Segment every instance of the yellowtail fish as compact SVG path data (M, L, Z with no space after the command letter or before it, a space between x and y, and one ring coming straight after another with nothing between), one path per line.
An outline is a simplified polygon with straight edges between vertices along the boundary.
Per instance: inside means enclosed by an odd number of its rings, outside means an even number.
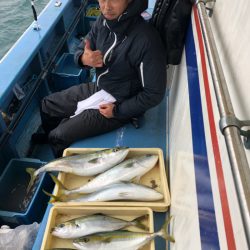
M94 215L86 216L73 219L62 223L53 228L51 232L54 236L61 238L69 239L76 238L83 236L100 232L108 232L116 230L130 226L135 226L144 230L147 230L147 227L141 223L142 218L144 220L147 215L142 216L132 221L127 221L105 215L99 214Z
M88 236L83 237L73 240L73 244L77 249L88 250L135 250L139 249L143 246L148 243L157 236L159 236L171 242L175 242L174 237L167 234L167 226L171 218L163 225L161 230L155 233L142 233L123 231L115 231L107 233L100 233Z
M75 194L67 196L63 196L59 197L51 194L45 191L45 193L53 198L51 202L57 201L68 202L95 202L102 201L123 200L146 201L154 201L163 199L163 195L157 191L151 188L141 185L130 183L117 183L108 186L96 192L87 195L79 194Z
M48 163L40 168L36 170L31 168L27 168L26 170L31 176L31 180L28 187L28 191L34 183L34 181L39 174L43 172L59 171L69 173L81 176L92 176L103 172L119 163L123 161L127 155L130 150L126 147L117 147L110 149L106 149L91 153L86 154L82 154L64 157L56 159Z
M71 190L68 190L55 176L51 176L54 181L60 186L62 195L68 195L76 193L91 193L102 189L107 186L115 183L131 181L132 179L136 178L138 179L146 173L153 168L158 160L158 155L147 154L147 155L140 156L136 157L126 160L103 173L102 173L89 182L82 186Z

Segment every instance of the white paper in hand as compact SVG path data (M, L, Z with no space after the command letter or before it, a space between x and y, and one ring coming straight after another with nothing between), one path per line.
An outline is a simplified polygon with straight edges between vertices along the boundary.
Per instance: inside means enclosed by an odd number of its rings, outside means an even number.
M88 98L82 101L78 102L77 107L77 108L74 115L69 118L71 118L81 113L85 110L90 109L99 109L99 107L101 104L114 103L116 100L113 96L104 90L100 90Z

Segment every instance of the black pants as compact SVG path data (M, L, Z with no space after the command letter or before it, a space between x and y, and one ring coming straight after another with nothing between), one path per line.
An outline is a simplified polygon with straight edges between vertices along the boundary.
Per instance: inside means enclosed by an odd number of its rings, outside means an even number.
M108 132L118 128L129 122L126 120L120 120L112 118L109 119L100 114L99 110L91 109L83 111L82 113L72 118L68 118L73 115L76 110L78 102L87 98L96 92L96 87L94 83L84 83L56 93L51 94L43 99L41 105L41 111L42 127L47 134L54 153L56 157L62 156L63 150L69 146L72 143L78 140Z

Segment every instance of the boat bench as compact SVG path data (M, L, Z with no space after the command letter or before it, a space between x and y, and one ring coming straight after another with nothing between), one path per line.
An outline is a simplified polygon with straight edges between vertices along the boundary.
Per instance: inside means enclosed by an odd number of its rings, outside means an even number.
M161 103L155 107L147 111L143 116L139 118L139 127L137 130L132 123L128 123L122 127L111 132L77 141L70 146L72 148L109 148L117 146L127 146L133 148L161 148L166 156L166 136L167 130L166 125L167 101L167 97L166 95Z

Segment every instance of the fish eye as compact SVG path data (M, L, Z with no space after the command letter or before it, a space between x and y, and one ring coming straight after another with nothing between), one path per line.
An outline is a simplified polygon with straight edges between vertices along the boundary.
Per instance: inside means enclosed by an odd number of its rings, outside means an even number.
M83 238L83 241L86 243L90 241L90 239L88 238Z

